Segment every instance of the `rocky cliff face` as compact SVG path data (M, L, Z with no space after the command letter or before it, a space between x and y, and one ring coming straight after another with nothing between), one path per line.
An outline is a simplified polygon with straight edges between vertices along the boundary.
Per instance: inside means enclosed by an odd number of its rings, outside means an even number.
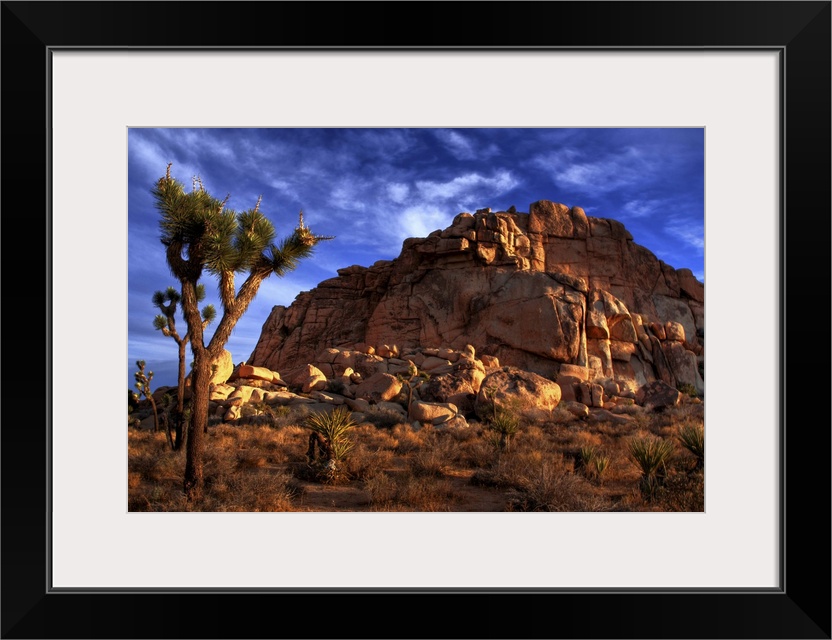
M367 267L353 266L338 270L339 275L298 296L289 307L274 306L248 363L278 371L292 369L317 361L315 356L328 347L347 349L358 345L395 345L398 349L445 348L460 350L471 344L478 354L495 356L499 362L555 379L580 366L591 378L611 378L639 387L657 379L673 386L690 383L701 393L704 386L700 371L704 358L704 285L687 269L675 269L638 244L619 221L585 216L583 209L543 200L532 203L528 212L482 210L458 215L447 229L404 241L400 257Z

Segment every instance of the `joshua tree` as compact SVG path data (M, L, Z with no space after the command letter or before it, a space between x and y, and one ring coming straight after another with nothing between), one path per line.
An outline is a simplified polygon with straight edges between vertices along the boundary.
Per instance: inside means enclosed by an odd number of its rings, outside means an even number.
M411 416L411 407L413 395L413 391L430 378L429 374L425 372L420 372L413 362L409 360L409 365L407 374L398 374L397 377L400 382L407 387L407 410L408 420Z
M161 215L160 231L168 265L172 273L181 282L181 303L193 354L191 413L187 436L184 490L189 501L201 498L203 485L203 432L207 426L209 389L213 361L219 357L235 326L254 298L262 282L273 273L281 277L298 266L299 260L311 256L317 243L332 237L314 235L304 223L302 210L297 227L289 236L275 244L276 233L273 225L259 210L260 198L253 208L238 213L225 207L228 197L221 201L207 192L200 178L195 178L192 191L188 193L181 183L172 178L169 163L165 174L152 189L155 204ZM217 278L222 311L222 316L209 342L205 341L197 294L198 282L205 271ZM245 279L238 289L235 285L235 274L245 274Z
M153 294L152 303L163 313L154 317L153 326L167 336L172 338L178 346L178 375L177 404L174 417L175 431L172 446L173 450L178 450L182 447L185 416L184 407L184 398L186 359L186 346L190 339L190 332L181 337L177 331L175 317L178 305L181 300L181 295L174 287L168 287L166 291L157 291ZM216 318L215 306L208 304L201 310L203 331ZM200 284L196 286L196 298L199 303L205 298L205 292L204 285ZM170 430L170 426L167 422L167 429Z
M150 384L154 375L152 371L145 373L145 369L146 363L142 359L135 362L138 370L134 375L136 381L135 386L141 395L148 399L152 407L154 420L154 432L159 432L159 423L157 409L155 401L153 397ZM167 429L167 436L169 444L171 443L170 429Z

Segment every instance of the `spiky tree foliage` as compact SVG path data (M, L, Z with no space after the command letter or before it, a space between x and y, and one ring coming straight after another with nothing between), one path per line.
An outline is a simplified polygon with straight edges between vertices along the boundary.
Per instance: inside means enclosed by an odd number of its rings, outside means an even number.
M146 361L139 360L135 362L138 369L134 374L135 386L139 393L149 400L153 411L154 423L154 432L159 432L159 422L156 404L152 394L151 386L150 384L154 375L152 371L145 372ZM170 444L170 433L168 429L167 437Z
M678 433L677 438L686 449L695 456L696 460L695 469L700 470L704 467L704 425L692 425L688 424L681 427Z
M663 483L666 476L666 465L672 454L674 449L673 441L653 436L632 439L628 443L629 458L641 471L640 487L644 495L650 499L654 498L659 488Z
M283 276L298 266L301 260L310 256L318 242L331 238L313 234L303 221L302 211L297 226L288 237L276 242L275 226L259 211L260 199L253 209L237 212L226 208L228 197L221 201L210 194L199 179L195 178L191 192L171 176L171 164L167 165L166 174L158 180L152 190L156 207L161 215L160 223L161 241L165 249L167 263L172 273L181 283L181 303L193 353L191 413L187 436L184 490L188 500L200 499L203 487L203 433L207 425L209 389L213 361L219 357L234 328L251 303L263 281L273 274ZM197 290L200 278L206 272L217 279L222 315L210 340L206 341ZM245 275L242 284L237 289L235 279L238 274Z
M520 421L516 415L507 410L498 410L487 427L499 435L499 448L506 451L510 451L510 442L519 429Z
M181 338L176 327L176 314L178 305L181 300L181 295L174 287L169 287L164 291L156 291L152 298L153 304L163 313L154 317L153 324L154 328L161 331L163 335L173 338L178 348L178 371L177 404L174 417L174 437L172 441L172 447L175 451L180 449L183 441L185 416L184 407L184 399L186 360L186 346L190 339L190 331ZM201 311L203 330L216 318L216 309L210 304L203 307ZM199 283L196 288L196 296L197 302L202 302L205 297L205 286ZM169 420L165 427L170 430Z
M350 436L350 431L358 425L352 420L351 412L342 405L329 413L313 413L305 420L304 425L311 431L309 439L309 447L307 453L307 458L312 465L317 461L316 448L321 455L322 459L323 478L329 481L335 481L339 479L341 474L341 463L354 447L354 443Z

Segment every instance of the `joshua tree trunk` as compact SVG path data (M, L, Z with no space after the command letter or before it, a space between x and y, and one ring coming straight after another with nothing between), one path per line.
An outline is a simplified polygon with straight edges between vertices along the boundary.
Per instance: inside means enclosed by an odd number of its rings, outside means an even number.
M146 396L150 403L152 408L154 420L154 432L159 432L159 422L157 409L155 401L151 394L147 394Z
M174 450L174 444L172 438L170 423L170 418L166 412L163 416L165 425L165 429L166 439L169 447Z
M208 402L209 388L207 382L210 377L211 367L207 352L203 349L199 355L195 354L195 360L192 372L192 380L191 417L187 437L187 457L184 481L184 491L189 501L199 500L202 496L203 480L203 462L204 434L207 424Z
M178 342L179 358L178 386L177 393L177 406L174 418L175 436L173 450L181 450L183 443L183 439L186 427L185 423L184 404L185 380L186 350L186 343L183 339Z

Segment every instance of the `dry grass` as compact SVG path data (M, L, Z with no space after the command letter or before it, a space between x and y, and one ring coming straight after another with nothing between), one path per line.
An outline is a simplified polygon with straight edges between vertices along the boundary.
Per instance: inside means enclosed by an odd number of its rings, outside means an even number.
M434 477L418 476L408 473L402 474L384 474L376 476L367 482L366 487L370 495L370 507L372 511L404 511L427 512L454 511L455 496L448 481L441 478Z
M499 435L486 424L473 421L464 429L426 426L418 429L401 422L392 423L393 415L375 416L382 425L361 424L350 431L355 445L343 462L342 480L337 487L320 482L306 458L310 431L284 415L258 416L248 424L213 424L205 438L205 496L197 503L187 503L182 494L185 453L169 451L164 434L128 430L128 508L132 511L556 511L704 511L704 476L695 454L679 444L680 434L703 427L704 405L688 402L662 412L632 411L633 421L626 424L559 419L538 423L520 423L509 448L501 447ZM642 471L631 457L627 444L638 438L664 438L678 443L668 460L661 486L651 497L639 490Z

